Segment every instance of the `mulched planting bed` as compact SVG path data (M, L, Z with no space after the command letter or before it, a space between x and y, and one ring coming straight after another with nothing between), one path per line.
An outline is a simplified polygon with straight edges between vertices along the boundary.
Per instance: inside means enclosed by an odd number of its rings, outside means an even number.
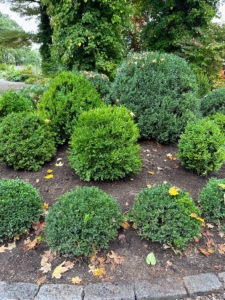
M121 228L116 239L109 243L109 249L98 252L92 260L55 255L48 260L51 270L45 273L41 269L41 263L43 256L49 254L47 244L43 240L35 249L27 250L24 243L29 237L31 241L36 238L35 229L31 229L29 233L16 241L16 248L0 253L0 281L17 281L39 283L67 283L72 284L71 279L77 276L82 279L81 283L85 285L91 282L98 282L107 281L112 282L125 280L132 283L136 280L156 280L160 277L171 276L181 277L201 273L212 272L216 273L225 271L224 260L224 254L218 250L224 243L224 238L219 234L217 226L212 227L209 223L203 229L203 234L200 241L193 241L183 252L175 254L173 250L164 245L140 238L131 223L127 230ZM39 190L44 201L50 206L54 203L56 198L77 186L95 186L105 191L117 200L123 212L127 212L133 205L135 196L148 185L161 184L167 182L188 192L197 202L198 194L210 177L224 178L225 172L225 166L222 167L218 173L213 173L206 177L201 177L196 174L185 169L177 157L177 144L160 145L152 141L140 141L143 162L144 166L141 173L133 178L128 176L118 181L87 182L81 181L72 168L67 165L67 145L60 146L54 159L37 172L16 171L0 163L0 179L5 178L11 179L20 178L31 184ZM62 274L60 278L52 277L54 269L65 261L74 262L73 268L68 267L68 271ZM155 254L157 261L156 266L146 265L146 255L151 252ZM53 178L46 179L47 169L52 169ZM14 241L6 241L0 244L6 246ZM63 163L62 167L56 165L59 161ZM173 159L169 158L167 154L171 154ZM43 236L42 231L36 234ZM201 252L206 249L205 255ZM43 217L40 222L45 222ZM97 268L99 272L94 273Z

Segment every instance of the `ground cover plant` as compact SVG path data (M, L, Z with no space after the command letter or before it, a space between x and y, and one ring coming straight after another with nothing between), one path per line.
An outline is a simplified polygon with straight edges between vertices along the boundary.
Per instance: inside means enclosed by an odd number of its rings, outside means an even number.
M39 115L43 116L46 119L50 120L53 127L53 129L56 134L56 144L62 144L69 139L73 129L74 124L75 125L79 115L84 111L88 110L92 108L99 107L103 106L104 104L96 90L83 75L76 75L70 72L62 72L54 78L49 87L44 94L38 106Z
M80 115L71 137L69 152L69 164L83 180L90 181L90 179L99 180L105 180L107 179L114 180L125 177L128 174L137 174L141 169L142 165L140 155L140 148L137 142L139 135L139 131L137 126L133 120L132 113L124 107L109 107L98 108L87 111Z
M10 239L25 233L31 226L35 222L39 220L41 212L43 214L43 204L42 199L38 190L28 183L20 179L8 179L4 178L0 180L0 216L1 214L0 222L0 240L6 239Z
M31 171L36 171L44 165L44 163L50 161L56 152L54 133L52 130L51 125L43 118L32 112L21 112L19 113L12 113L2 119L0 130L0 161L5 162L8 166L12 166L15 169L21 169Z
M199 104L197 98L198 86L196 77L189 65L185 60L175 55L156 53L150 53L136 53L130 54L126 60L121 65L116 74L115 81L112 83L109 95L106 99L107 103L125 106L133 112L140 131L141 137L145 139L153 139L163 143L167 143L175 141L183 131L188 121L193 118L198 109Z
M183 165L189 169L196 171L200 175L204 176L208 174L213 171L218 171L224 162L225 160L225 154L224 150L225 144L225 138L224 133L221 129L217 124L217 122L208 118L204 118L194 122L189 122L185 129L185 132L181 136L178 147L178 155L181 160Z
M78 187L74 190L72 190L63 195L58 198L53 206L49 210L46 220L47 224L45 228L46 239L47 243L52 250L62 254L88 257L93 254L95 250L107 248L110 240L116 238L117 230L122 222L122 215L120 208L115 199L101 190L95 187Z

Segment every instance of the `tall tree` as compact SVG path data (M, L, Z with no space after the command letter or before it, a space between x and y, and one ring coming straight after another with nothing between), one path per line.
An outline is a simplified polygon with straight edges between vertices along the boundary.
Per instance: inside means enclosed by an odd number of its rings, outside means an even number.
M32 17L36 17L39 23L38 28L38 32L36 35L32 35L32 41L40 44L40 51L42 58L42 66L44 71L47 72L48 70L48 66L52 64L50 63L51 57L50 49L52 42L52 34L53 30L50 24L50 19L47 13L47 6L41 2L43 0L0 0L0 3L5 3L9 4L12 11L19 13L21 17L26 17L28 20ZM26 34L29 36L29 33Z
M53 39L52 56L54 60L61 62L66 68L70 70L74 68L78 70L92 70L111 75L118 63L120 62L124 52L124 42L122 33L128 20L128 6L125 0L48 0L42 0L48 6L48 12L51 17L51 23L53 27Z
M188 39L197 37L199 33L198 27L202 29L206 28L211 20L216 16L220 2L220 0L166 0L134 0L134 2L139 4L139 9L145 18L145 24L142 31L142 40L143 48L149 50L156 50L168 52L173 52L180 49L180 41L184 36Z

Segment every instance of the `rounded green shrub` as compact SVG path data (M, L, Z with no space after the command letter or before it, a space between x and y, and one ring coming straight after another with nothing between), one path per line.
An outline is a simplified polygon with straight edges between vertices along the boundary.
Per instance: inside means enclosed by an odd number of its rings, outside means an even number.
M29 184L20 179L7 179L3 178L5 179L0 180L0 216L1 214L0 223L0 240L11 238L18 234L19 235L23 234L25 231L29 230L32 224L33 223L39 220L41 212L43 212L42 201L39 191Z
M151 188L145 188L136 196L134 205L129 214L129 215L139 230L139 235L144 238L149 238L151 241L156 242L165 243L172 246L176 246L179 248L183 248L187 246L188 242L192 241L194 237L198 237L201 236L201 226L203 221L200 217L200 213L193 200L187 192L173 187L169 184L160 185L158 184Z
M195 170L198 174L203 176L208 174L212 171L218 171L224 162L225 160L225 135L221 131L219 127L216 122L208 118L204 118L194 122L190 122L186 127L185 132L181 136L178 146L178 156L181 160L183 165L188 169Z
M211 115L218 113L222 113L225 114L225 88L219 88L209 93L208 95L201 99L201 103L200 107L203 117Z
M217 114L212 115L211 114L208 118L213 121L217 124L221 131L221 133L225 134L225 114L219 113L215 113Z
M109 241L115 238L117 230L122 222L122 214L116 200L101 190L93 186L94 187L76 187L76 189L68 192L58 198L53 206L49 208L49 212L46 218L46 225L44 231L46 235L46 240L50 248L53 250L66 255L84 256L88 257L96 249L102 249L107 248Z
M7 91L2 93L0 97L0 118L4 117L9 114L13 112L16 112L29 111L33 110L35 106L33 101L29 98L22 95L17 92L16 92L11 89Z
M70 136L72 132L73 127L76 123L78 116L84 111L97 107L103 106L104 104L96 90L88 80L84 76L80 75L76 75L71 72L62 72L52 81L48 89L44 94L38 106L39 114L45 118L51 120L54 132L56 133L56 140L57 144L63 144Z
M151 52L152 53L130 54L127 60L123 62L120 68L118 69L114 83L112 83L110 93L106 99L106 103L121 105L125 106L135 114L135 119L138 124L142 138L153 139L163 143L174 142L183 131L187 121L194 117L194 113L198 110L198 98L197 100L198 86L196 77L189 65L185 60L175 55L155 53Z
M140 154L140 146L136 143L139 136L138 126L134 122L130 111L124 107L109 107L93 109L83 113L79 118L71 138L69 150L69 164L83 180L89 181L90 179L99 180L103 180L108 179L113 180L125 177L128 174L135 174L141 170L142 164Z
M21 112L19 113L12 113L2 119L0 130L0 161L5 163L9 166L11 166L15 169L21 169L31 171L38 171L45 162L50 161L56 152L54 134L51 129L51 124L47 123L44 119L33 113Z
M94 87L95 87L101 98L102 99L104 100L106 96L109 93L110 89L111 82L110 82L108 77L107 75L94 72L90 71L82 71L81 74L83 74Z
M225 216L224 202L225 200L224 196L225 194L225 179L223 179L211 178L207 183L205 187L202 189L198 198L198 202L200 203L200 208L202 212L205 219L209 222L214 222L216 223L219 219L223 219Z

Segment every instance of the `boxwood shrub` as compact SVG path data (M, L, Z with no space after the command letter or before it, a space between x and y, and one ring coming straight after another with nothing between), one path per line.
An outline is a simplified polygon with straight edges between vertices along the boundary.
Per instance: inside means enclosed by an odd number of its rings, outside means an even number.
M38 106L39 114L45 118L50 120L52 124L54 131L56 134L56 144L62 144L68 140L72 132L73 127L76 123L78 116L84 111L86 111L92 108L103 106L104 104L96 90L88 80L84 76L80 75L73 74L72 72L63 72L56 76L51 83L48 89L44 94Z
M187 246L188 242L192 241L194 237L201 237L201 229L202 221L200 217L200 213L193 200L187 192L182 190L178 190L169 184L164 184L162 185L158 184L151 188L145 188L139 193L135 199L134 205L129 214L130 218L135 224L138 230L139 235L144 238L148 238L154 242L166 243L168 245L175 246L179 248L183 248ZM171 195L170 193L171 188L176 192ZM195 218L190 216L192 213Z
M46 225L44 230L49 247L53 250L66 255L85 256L87 257L91 255L94 250L108 248L108 242L116 237L117 231L122 221L122 214L116 200L101 190L95 187L76 187L76 189L68 192L58 198L53 206L49 208L49 212L46 218Z
M225 114L225 88L219 88L209 93L208 95L201 99L201 103L200 107L203 117L211 115L218 113L222 113Z
M0 97L0 118L4 117L9 114L13 112L30 111L34 109L35 105L32 99L31 99L16 92L11 89L10 90L3 92Z
M21 169L29 171L37 171L46 162L50 161L56 152L54 134L51 129L51 124L45 122L47 121L34 113L21 112L19 113L12 113L2 119L0 130L0 161L5 163L9 166L11 166L15 169Z
M40 219L40 215L43 211L42 203L42 199L38 190L28 183L27 183L20 179L9 179L3 178L0 182L0 216L1 214L0 223L0 240L9 239L13 238L16 235L20 235L29 230L32 224Z
M136 174L141 170L142 164L140 154L140 146L136 143L139 136L138 126L134 122L130 111L124 107L109 107L93 109L80 115L77 124L71 137L69 151L69 164L83 180L89 181L90 179L99 180L103 180L108 179L113 180L125 177L128 174Z
M225 136L224 134L214 120L210 120L209 118L204 118L195 122L191 122L186 126L185 131L181 136L178 146L178 156L181 160L183 165L187 168L196 171L200 175L204 176L209 174L212 171L218 171L224 162L225 160Z
M205 219L209 222L217 223L219 219L220 220L224 219L225 213L224 205L225 199L224 197L225 193L225 179L223 179L211 178L200 192L200 194L198 198L198 202L200 203L200 208L202 212Z
M197 96L198 94L198 86L195 74L185 60L175 55L155 53L152 53L130 54L127 60L125 60L117 71L115 80L112 85L110 92L105 101L112 104L124 105L134 113L140 130L141 137L147 139L154 139L162 143L166 143L175 141L183 131L188 121L193 118L199 107Z

